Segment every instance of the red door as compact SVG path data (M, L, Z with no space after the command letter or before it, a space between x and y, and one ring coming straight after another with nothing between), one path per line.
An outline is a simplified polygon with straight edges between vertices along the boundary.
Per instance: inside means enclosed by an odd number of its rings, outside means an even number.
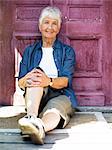
M7 1L0 0L0 103L1 105L5 105L12 104L14 89L15 89L14 68L14 52L12 48L11 47L11 42L13 35L12 37L13 29L13 6L11 2Z
M66 35L68 43L76 49L77 62L76 71L73 84L78 100L79 105L93 106L97 106L112 105L111 80L111 74L112 70L110 66L112 62L111 43L111 32L112 30L110 26L111 22L112 12L112 3L111 1L99 0L85 0L79 1L81 0L72 1L69 0L66 7L67 12L66 13L66 24L65 22L66 30Z
M50 5L57 6L61 9L63 16L63 21L62 28L60 34L60 38L65 42L69 44L75 48L77 61L75 74L74 75L73 86L75 90L79 105L90 106L97 106L112 105L112 96L111 91L112 87L111 80L112 79L111 74L112 71L111 66L112 62L111 41L111 35L112 31L111 27L112 7L112 2L103 0L43 0L39 1L35 0L12 1L6 1L0 0L0 9L2 13L0 13L0 22L1 26L0 31L0 51L2 51L0 58L0 104L12 104L12 97L14 93L16 77L18 76L18 69L20 58L23 52L25 47L29 44L40 38L40 34L38 30L38 19L40 11L43 7ZM14 65L15 67L15 73L14 70Z
M67 39L68 43L76 49L77 62L76 71L74 78L73 86L76 91L76 93L78 100L79 105L90 105L95 106L93 105L101 106L105 105L105 93L103 89L103 74L103 49L103 37L104 32L103 7L103 2L99 1L92 0L90 1L82 1L78 0L80 1L69 1L67 5L66 22L66 31Z

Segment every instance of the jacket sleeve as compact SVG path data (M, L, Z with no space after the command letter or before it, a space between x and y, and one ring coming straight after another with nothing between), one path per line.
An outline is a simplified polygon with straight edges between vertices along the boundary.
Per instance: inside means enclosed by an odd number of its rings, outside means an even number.
M64 76L68 78L68 86L71 87L72 85L72 81L74 73L76 61L76 57L75 52L73 48L69 46L66 46L65 51L63 62L62 76Z
M18 79L19 79L25 76L28 72L28 59L29 47L27 47L24 52L22 58L21 62L20 62L19 75Z

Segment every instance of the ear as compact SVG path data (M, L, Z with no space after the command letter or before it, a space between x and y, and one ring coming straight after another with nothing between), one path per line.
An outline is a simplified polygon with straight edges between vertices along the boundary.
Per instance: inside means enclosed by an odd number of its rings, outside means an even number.
M39 27L38 25L39 28L40 33L41 31L41 26L39 22Z

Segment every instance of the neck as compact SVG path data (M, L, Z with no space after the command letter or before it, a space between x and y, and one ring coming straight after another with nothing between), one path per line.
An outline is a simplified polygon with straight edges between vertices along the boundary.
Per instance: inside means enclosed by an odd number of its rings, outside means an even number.
M52 47L54 43L55 39L42 38L43 43L43 47Z

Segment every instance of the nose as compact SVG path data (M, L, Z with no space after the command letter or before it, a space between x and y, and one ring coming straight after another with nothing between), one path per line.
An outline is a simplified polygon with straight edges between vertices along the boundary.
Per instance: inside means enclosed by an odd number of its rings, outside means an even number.
M48 27L50 29L52 29L52 25L50 23Z

